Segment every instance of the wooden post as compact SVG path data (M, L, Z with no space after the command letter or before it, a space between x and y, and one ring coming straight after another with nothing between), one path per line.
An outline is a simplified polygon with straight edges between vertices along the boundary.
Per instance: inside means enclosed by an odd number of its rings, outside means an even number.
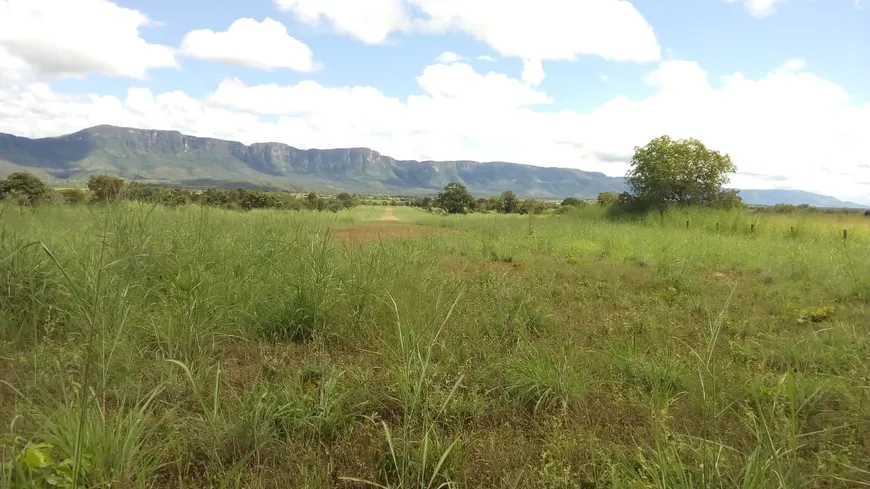
M754 234L755 226L755 224L751 224L750 229L751 234Z
M716 226L716 232L718 233L720 230L720 225L717 221Z
M843 239L846 240L848 235L847 230L848 229L843 229Z
M687 218L686 223L686 228L688 231L689 227L689 221Z

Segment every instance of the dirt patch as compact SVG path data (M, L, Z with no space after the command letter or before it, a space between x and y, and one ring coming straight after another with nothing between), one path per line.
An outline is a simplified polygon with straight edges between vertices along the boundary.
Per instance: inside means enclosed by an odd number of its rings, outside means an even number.
M388 207L384 209L384 213L381 217L376 219L376 221L399 221L399 219L394 215L392 207Z
M428 226L401 224L380 218L377 223L373 222L356 227L336 229L332 231L332 235L339 240L346 243L363 243L390 239L401 238L417 237L434 234L440 229Z

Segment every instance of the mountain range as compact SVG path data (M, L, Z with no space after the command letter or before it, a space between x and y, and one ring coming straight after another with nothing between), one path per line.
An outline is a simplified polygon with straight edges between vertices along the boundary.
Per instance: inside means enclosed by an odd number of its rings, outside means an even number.
M27 171L51 180L84 181L90 174L103 173L150 183L191 187L231 187L238 186L299 191L346 191L371 194L422 195L434 194L450 181L461 181L474 195L493 195L510 189L521 196L544 198L592 198L605 191L624 191L624 178L573 169L534 166L503 162L397 160L367 148L325 149L298 149L282 143L258 143L247 145L235 141L189 136L176 131L150 130L101 125L63 136L33 139L0 133L0 176L15 171ZM824 207L861 207L829 196L794 190L744 190L741 195L748 204L771 205L778 203L809 204Z

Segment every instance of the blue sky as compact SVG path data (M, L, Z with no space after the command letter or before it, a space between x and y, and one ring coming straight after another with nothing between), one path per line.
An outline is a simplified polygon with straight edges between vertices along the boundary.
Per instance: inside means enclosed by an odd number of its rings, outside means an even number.
M731 182L744 187L791 187L870 202L870 161L863 150L870 139L870 9L852 0L553 0L498 2L491 0L260 0L239 1L79 0L74 10L64 0L0 0L0 131L32 136L53 136L103 122L180 131L193 134L253 141L276 140L300 147L367 146L398 158L479 159L582 168L617 175L624 173L632 148L660 134L697 138L733 157L739 170Z

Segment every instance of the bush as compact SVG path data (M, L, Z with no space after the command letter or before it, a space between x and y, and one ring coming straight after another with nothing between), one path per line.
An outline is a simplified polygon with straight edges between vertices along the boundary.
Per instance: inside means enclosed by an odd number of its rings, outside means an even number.
M92 199L97 202L108 202L117 199L121 192L124 186L124 181L123 179L106 175L91 175L88 184L88 188L93 194Z
M70 188L68 189L62 189L58 191L61 196L66 204L81 204L86 203L88 199L88 195L83 189L75 188Z
M600 193L597 199L598 204L604 206L608 206L616 203L619 198L619 194L616 192L604 192Z

